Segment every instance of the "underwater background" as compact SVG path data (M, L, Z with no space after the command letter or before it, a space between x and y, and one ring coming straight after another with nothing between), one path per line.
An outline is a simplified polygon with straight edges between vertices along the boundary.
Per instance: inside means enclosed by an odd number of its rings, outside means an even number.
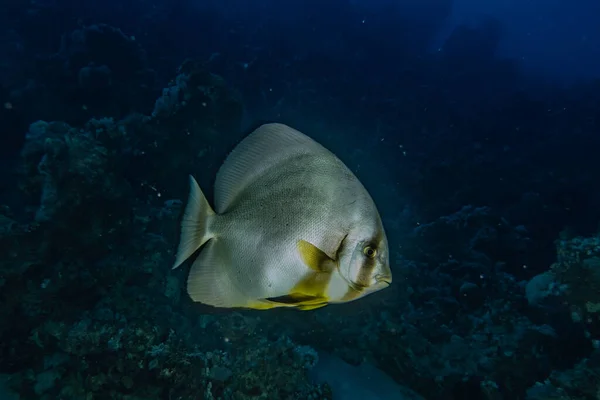
M353 0L1 0L0 23L0 400L28 399L361 400L400 399L577 400L600 399L600 3L592 1ZM284 122L314 138L338 155L366 186L379 208L388 236L394 281L391 287L359 300L312 311L218 309L192 302L186 293L187 266L172 271L189 174L194 175L210 200L216 172L228 153L251 129L266 121Z

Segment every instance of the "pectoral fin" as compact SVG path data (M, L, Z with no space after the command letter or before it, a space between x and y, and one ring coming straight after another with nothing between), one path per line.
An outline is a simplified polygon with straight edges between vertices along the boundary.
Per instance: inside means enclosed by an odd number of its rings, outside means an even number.
M307 241L301 240L297 244L298 251L305 265L306 265L315 272L324 273L330 273L336 268L336 262L320 249Z

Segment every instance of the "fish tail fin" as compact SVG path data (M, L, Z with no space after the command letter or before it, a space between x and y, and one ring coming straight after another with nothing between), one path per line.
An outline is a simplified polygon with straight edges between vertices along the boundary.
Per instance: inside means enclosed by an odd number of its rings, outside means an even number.
M214 236L209 230L210 218L216 215L194 177L189 175L190 185L190 192L188 202L185 209L181 224L181 234L179 244L173 269L177 268L204 244Z

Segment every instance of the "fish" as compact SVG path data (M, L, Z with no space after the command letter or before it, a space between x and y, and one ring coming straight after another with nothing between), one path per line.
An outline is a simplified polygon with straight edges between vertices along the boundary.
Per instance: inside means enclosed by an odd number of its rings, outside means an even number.
M187 282L187 292L193 301L220 308L241 308L265 310L281 307L311 310L335 303L350 302L390 286L392 282L387 238L379 212L370 194L348 167L335 155L313 139L297 130L281 123L267 123L260 126L241 141L228 155L217 173L214 190L214 210L193 176L189 176L190 189L189 198L182 216L180 237L173 268L178 268L188 260L192 260Z

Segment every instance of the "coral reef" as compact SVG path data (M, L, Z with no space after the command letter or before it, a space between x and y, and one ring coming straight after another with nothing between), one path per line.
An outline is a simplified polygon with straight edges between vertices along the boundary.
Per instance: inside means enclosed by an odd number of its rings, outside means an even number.
M193 171L199 163L211 162L206 146L218 132L237 136L242 109L234 93L223 81L192 62L183 65L177 80L182 87L166 89L153 116L133 115L117 122L111 118L92 119L79 129L63 123L38 121L30 126L22 153L21 186L25 201L17 216L4 206L1 216L0 247L8 257L0 266L4 320L20 321L15 325L1 324L1 353L8 358L11 372L24 370L11 379L11 386L25 398L93 399L98 398L132 399L149 398L291 399L326 398L326 388L310 383L307 372L316 363L317 354L283 337L271 340L247 332L249 323L231 316L211 320L209 315L192 325L199 315L188 319L185 310L177 307L181 300L182 273L170 275L167 266L171 261L173 237L163 233L164 226L175 232L181 201L166 196L181 187L171 183L178 175L185 183L184 171ZM169 160L163 156L176 149L186 150ZM219 340L202 341L209 333Z
M514 62L495 59L502 28L493 20L481 27L459 27L436 54L413 50L435 36L432 26L417 41L407 27L416 24L393 7L384 12L341 0L328 5L340 19L333 24L324 9L303 19L290 12L309 13L305 3L272 2L301 23L285 20L298 42L271 34L285 25L265 13L244 21L243 12L217 21L222 1L185 8L188 2L132 1L129 8L104 2L71 2L68 11L43 1L32 2L25 12L17 12L22 2L12 0L3 21L15 28L3 33L0 122L7 138L0 161L4 172L17 163L17 175L0 174L0 399L79 399L328 400L340 395L346 376L318 369L335 359L340 370L362 375L351 383L366 386L373 376L413 398L460 400L586 400L600 397L600 236L595 232L600 214L597 169L590 168L598 150L598 82L583 88L554 92L543 100L524 95ZM191 302L185 292L186 268L171 270L189 174L194 174L210 199L213 180L226 154L244 134L248 114L252 121L270 117L318 135L328 145L333 143L379 203L390 242L395 283L388 289L358 301L303 313L286 310L219 310ZM36 26L45 10L57 11L44 27L44 39L28 37L16 25ZM113 22L121 17L123 29L80 16L84 4ZM432 11L438 24L451 12L451 1L443 0ZM18 60L34 49L60 43L60 48L42 49L22 71ZM66 13L73 20L53 38L51 26ZM177 17L194 25L189 32L162 22ZM397 34L407 39L402 47L380 37ZM203 55L177 66L184 54ZM361 386L356 393L381 393Z

